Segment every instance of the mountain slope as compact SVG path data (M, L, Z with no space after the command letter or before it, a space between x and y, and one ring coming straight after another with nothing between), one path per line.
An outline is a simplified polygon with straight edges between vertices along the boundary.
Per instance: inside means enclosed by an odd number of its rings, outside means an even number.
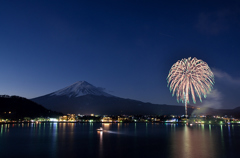
M125 99L117 97L112 97L100 96L88 94L88 95L78 97L74 97L70 98L66 96L60 96L62 97L57 96L53 97L47 96L33 99L33 101L37 102L52 110L57 110L66 113L87 114L91 114L91 113L103 115L104 114L109 114L113 115L122 114L159 114L157 115L166 114L180 114L184 113L184 106L157 105L158 104L144 103L143 102L129 99ZM192 111L191 109L188 110Z
M17 96L13 96L3 95L1 96L0 97L0 114L1 118L8 118L17 119L21 119L24 117L31 117L33 118L42 116L45 117L55 116L60 114L47 109L40 105L30 100Z
M129 99L125 99L114 96L104 92L103 90L92 85L85 81L79 81L67 87L46 95L40 97L34 98L31 100L42 105L49 109L64 112L62 113L89 114L93 113L96 114L154 114L181 114L185 111L183 106L178 106L160 105L148 103L142 103L144 102Z

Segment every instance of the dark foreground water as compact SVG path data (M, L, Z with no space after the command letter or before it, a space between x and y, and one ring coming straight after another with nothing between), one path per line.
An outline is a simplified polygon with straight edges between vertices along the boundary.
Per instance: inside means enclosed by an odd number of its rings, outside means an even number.
M0 158L11 157L41 157L45 158L49 157L56 158L61 157L70 158L99 157L103 158L107 157L118 158L131 158L136 157L157 158L161 157L182 158L229 158L240 157L240 125L197 125L189 126L182 124L145 123L102 124L100 123L39 123L37 124L30 123L26 124L0 124ZM104 130L103 132L97 131L95 130L102 126Z

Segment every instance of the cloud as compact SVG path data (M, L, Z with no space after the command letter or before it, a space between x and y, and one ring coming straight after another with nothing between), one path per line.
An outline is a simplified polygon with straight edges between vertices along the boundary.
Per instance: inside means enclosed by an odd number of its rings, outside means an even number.
M238 79L234 78L227 73L217 69L212 69L213 72L215 77L225 82L236 85L240 86L240 79Z
M219 108L223 105L221 103L222 97L222 95L220 91L216 89L213 89L207 97L203 103L202 107L215 108Z

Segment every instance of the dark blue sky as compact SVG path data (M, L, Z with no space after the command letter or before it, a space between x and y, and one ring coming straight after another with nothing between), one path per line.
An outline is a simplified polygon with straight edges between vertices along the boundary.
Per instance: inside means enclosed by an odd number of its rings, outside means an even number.
M199 106L209 106L219 108L233 108L240 105L238 99L240 92L240 4L239 0L222 2L218 1L170 1L162 2L158 1L128 0L67 1L21 0L2 1L0 3L0 68L1 72L0 83L0 94L18 95L28 98L38 97L62 88L78 81L85 80L94 85L106 88L106 92L120 97L134 99L154 103L182 105L177 103L176 98L172 97L167 86L166 78L171 67L177 60L191 56L206 61L215 74L215 83L213 92L201 103L197 102Z

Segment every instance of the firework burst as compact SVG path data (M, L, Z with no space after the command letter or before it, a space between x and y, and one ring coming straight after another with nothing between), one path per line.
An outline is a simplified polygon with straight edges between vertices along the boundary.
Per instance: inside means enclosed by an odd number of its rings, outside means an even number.
M214 75L206 62L203 61L194 57L194 58L189 57L188 59L185 58L181 60L179 60L174 64L173 65L170 70L167 78L169 89L170 87L170 92L172 92L172 97L176 92L177 101L185 102L185 115L187 115L187 103L189 103L189 95L191 92L193 102L196 103L196 98L195 93L199 98L202 103L202 95L205 99L207 95L210 92L213 87L214 81Z

